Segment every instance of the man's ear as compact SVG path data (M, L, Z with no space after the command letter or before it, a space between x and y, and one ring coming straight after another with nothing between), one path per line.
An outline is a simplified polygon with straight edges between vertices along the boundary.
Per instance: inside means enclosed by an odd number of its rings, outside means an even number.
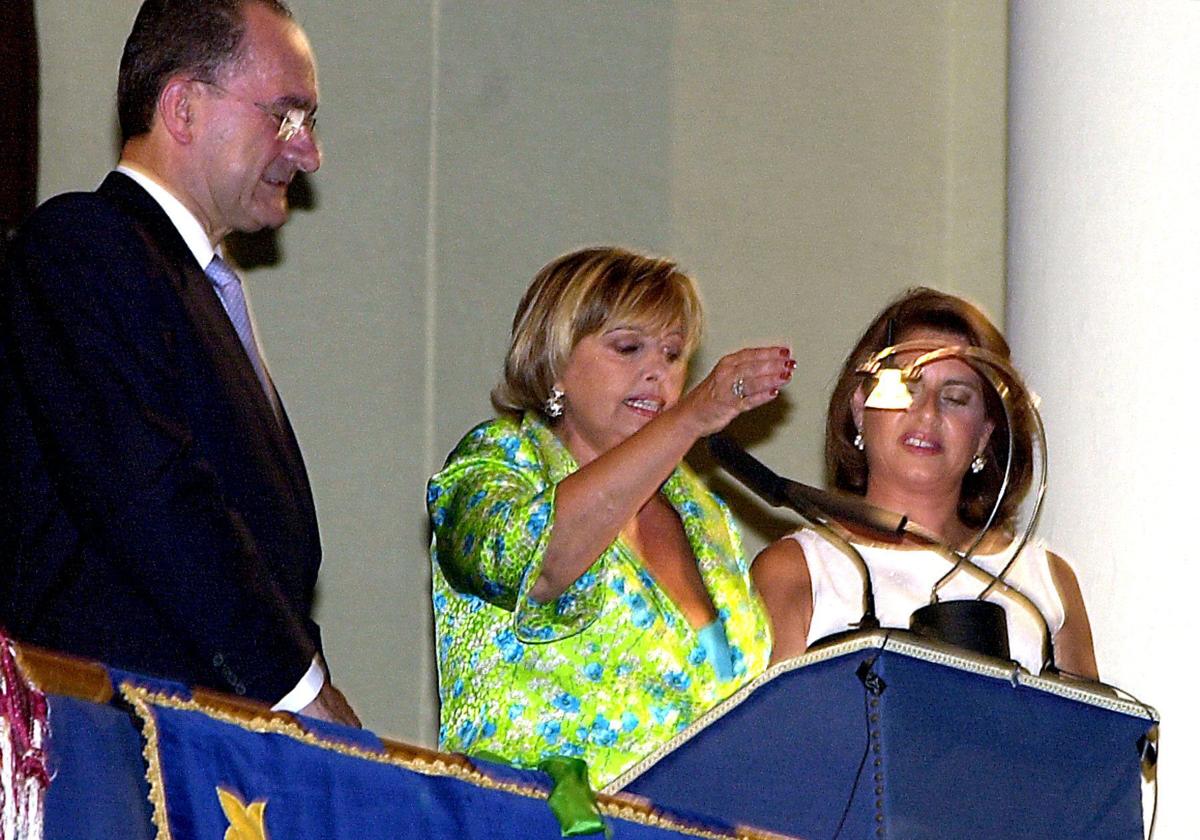
M172 77L164 86L158 97L156 118L161 121L168 134L177 142L183 144L190 144L194 138L195 122L197 115L197 100L200 95L201 82L181 77Z

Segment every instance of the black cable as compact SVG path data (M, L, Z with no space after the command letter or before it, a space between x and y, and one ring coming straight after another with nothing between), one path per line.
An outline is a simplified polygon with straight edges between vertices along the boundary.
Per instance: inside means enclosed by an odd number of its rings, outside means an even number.
M864 718L866 726L866 741L863 753L854 776L854 780L843 811L831 840L838 840L849 814L860 783L865 765L871 751L871 699L880 696L887 686L873 670L875 662L884 651L891 634L889 631L884 636L878 652L871 658L863 661L855 673L863 684Z
M835 840L839 837L850 812L871 748L871 734L870 705L869 700L871 693L864 684L863 696L865 719L867 730L864 748L859 764L854 776L854 780L840 819L831 840ZM864 660L864 665L873 666L875 659Z

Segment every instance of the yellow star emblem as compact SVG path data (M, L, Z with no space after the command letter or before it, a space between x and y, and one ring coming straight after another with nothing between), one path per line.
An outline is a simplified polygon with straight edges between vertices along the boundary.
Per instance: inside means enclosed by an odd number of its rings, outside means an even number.
M268 840L264 820L266 800L255 801L247 806L237 794L218 786L216 789L221 806L230 825L224 836L224 840Z

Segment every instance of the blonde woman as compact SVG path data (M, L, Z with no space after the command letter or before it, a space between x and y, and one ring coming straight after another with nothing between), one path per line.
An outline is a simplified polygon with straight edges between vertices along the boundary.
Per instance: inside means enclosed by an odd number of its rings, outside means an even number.
M602 786L661 745L766 666L770 649L769 626L751 583L739 536L725 506L680 461L700 437L722 429L737 415L773 400L791 376L794 363L785 347L743 349L724 357L699 384L685 392L688 364L701 332L701 308L692 280L671 262L611 247L586 249L565 255L540 270L517 308L503 381L492 396L502 415L469 431L428 485L428 507L433 528L433 593L440 686L442 749L470 752L485 751L529 767L554 754L583 757L595 786Z

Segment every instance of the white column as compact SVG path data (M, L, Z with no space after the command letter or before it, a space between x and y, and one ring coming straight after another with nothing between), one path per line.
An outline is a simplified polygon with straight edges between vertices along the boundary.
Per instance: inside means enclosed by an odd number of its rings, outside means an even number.
M1200 706L1193 691L1200 588L1200 400L1192 383L1200 345L1200 5L1196 0L1121 0L1117 2L1010 0L1008 330L1019 364L1042 398L1050 445L1050 487L1042 532L1075 566L1091 616L1101 676L1158 708L1163 716L1159 840L1194 837L1192 809L1200 743Z

